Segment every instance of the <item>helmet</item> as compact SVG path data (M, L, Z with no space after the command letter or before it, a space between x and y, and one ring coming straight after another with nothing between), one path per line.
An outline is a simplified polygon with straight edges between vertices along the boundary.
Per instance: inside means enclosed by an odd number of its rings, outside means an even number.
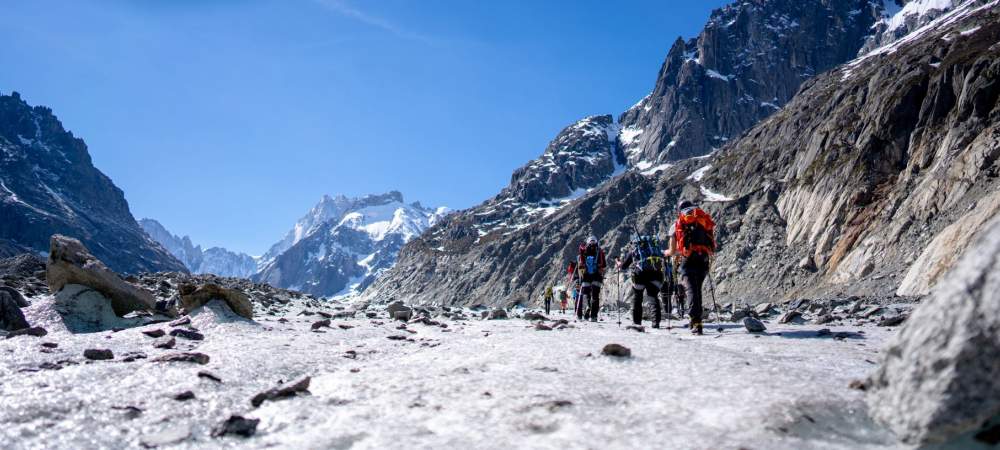
M693 207L696 205L694 203L688 200L680 200L678 204L678 210L682 210Z
M586 244L589 246L596 245L598 244L598 240L595 236L591 235L586 240Z

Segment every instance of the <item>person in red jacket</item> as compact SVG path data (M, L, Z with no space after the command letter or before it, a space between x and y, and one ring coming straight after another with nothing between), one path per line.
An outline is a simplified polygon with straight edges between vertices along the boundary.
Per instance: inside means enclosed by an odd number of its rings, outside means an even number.
M702 301L702 290L705 279L710 269L710 258L716 249L715 232L715 225L709 214L690 201L684 200L678 204L678 217L674 224L674 235L670 242L668 254L681 261L679 265L681 277L680 282L690 299L690 328L692 333L699 335L703 333L702 316L703 312Z
M597 321L600 302L600 294L606 269L606 260L604 252L600 247L596 236L590 236L579 248L577 267L581 281L581 299L576 312L579 320L588 319L593 322Z

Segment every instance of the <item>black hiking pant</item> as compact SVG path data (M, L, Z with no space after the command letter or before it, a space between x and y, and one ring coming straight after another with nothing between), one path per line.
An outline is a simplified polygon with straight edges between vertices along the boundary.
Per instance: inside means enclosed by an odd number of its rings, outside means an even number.
M546 315L550 314L550 311L552 299L551 297L546 297L544 300L544 304Z
M662 288L664 277L663 273L653 270L641 271L633 274L633 300L632 311L633 321L635 325L641 325L643 314L644 293L647 300L652 304L654 314L653 323L658 325L661 320L661 307L659 298L659 294Z
M680 264L681 282L689 298L690 312L690 319L692 324L702 322L703 308L703 300L702 291L705 279L708 274L709 266L709 256L704 253L692 253L689 257L685 258Z
M603 283L603 277L598 274L585 274L582 279L580 300L578 303L577 318L583 320L588 318L594 321L597 320L600 303L600 293Z

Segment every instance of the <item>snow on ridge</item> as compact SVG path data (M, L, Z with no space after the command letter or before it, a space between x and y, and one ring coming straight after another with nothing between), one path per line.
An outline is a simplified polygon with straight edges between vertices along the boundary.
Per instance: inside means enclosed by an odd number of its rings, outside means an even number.
M903 46L912 42L931 32L953 24L957 21L1000 4L1000 0L996 0L972 9L973 0L966 1L925 25L920 27L901 38L867 53L842 66L841 70L843 74L842 81L849 79L853 76L854 70L863 62L873 57L893 54ZM926 1L937 1L935 0L922 0L916 3L922 4ZM904 13L900 11L896 16Z
M913 16L921 17L936 10L943 11L953 7L955 2L952 0L914 0L909 2L900 9L897 6L897 11L887 19L888 31L894 31L906 25L907 18ZM893 3L891 0L885 3Z
M708 164L698 169L688 176L686 180L691 180L697 182L701 181L705 174L712 168L712 164Z
M730 81L732 76L730 75L724 75L715 70L711 69L706 69L706 73L709 77L719 79L726 81Z
M663 163L655 166L649 167L645 170L641 170L640 173L645 176L650 176L654 175L658 172L674 166L670 163Z
M717 193L707 188L703 185L700 186L700 191L703 197L704 201L709 202L728 202L734 199L722 194Z

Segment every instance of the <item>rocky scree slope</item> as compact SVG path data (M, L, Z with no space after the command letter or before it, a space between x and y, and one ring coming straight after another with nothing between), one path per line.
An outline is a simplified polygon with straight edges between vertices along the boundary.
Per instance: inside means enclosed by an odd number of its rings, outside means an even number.
M998 26L996 1L982 5L966 4L902 40L809 81L790 104L711 157L681 161L651 178L632 171L595 189L564 209L519 231L478 236L474 209L451 217L406 247L396 267L365 294L376 301L397 298L420 303L503 304L534 301L545 284L559 283L578 242L591 231L598 236L613 257L624 244L633 226L647 233L665 225L679 197L700 199L718 221L721 246L713 276L721 300L756 302L797 296L828 295L923 295L985 221L997 211L997 96Z
M447 213L447 208L428 209L418 203L406 204L400 192L393 191L386 194L351 199L341 196L334 198L326 197L294 226L291 231L264 256L260 270L252 279L320 296L332 296L364 290L382 272L394 264L399 251L407 241L417 236Z
M54 234L64 234L79 238L100 258L116 271L129 273L168 270L187 271L184 266L142 231L132 215L121 190L106 176L93 166L86 144L64 128L48 107L30 107L16 92L9 95L0 95L0 218L0 250L9 255L27 250L43 253L48 250L49 238Z
M221 276L249 278L257 272L257 261L247 254L234 252L220 247L212 247L204 250L200 245L194 245L189 236L180 237L173 234L157 221L152 219L145 218L139 220L139 224L148 235L160 244L185 265L190 272L212 274Z

